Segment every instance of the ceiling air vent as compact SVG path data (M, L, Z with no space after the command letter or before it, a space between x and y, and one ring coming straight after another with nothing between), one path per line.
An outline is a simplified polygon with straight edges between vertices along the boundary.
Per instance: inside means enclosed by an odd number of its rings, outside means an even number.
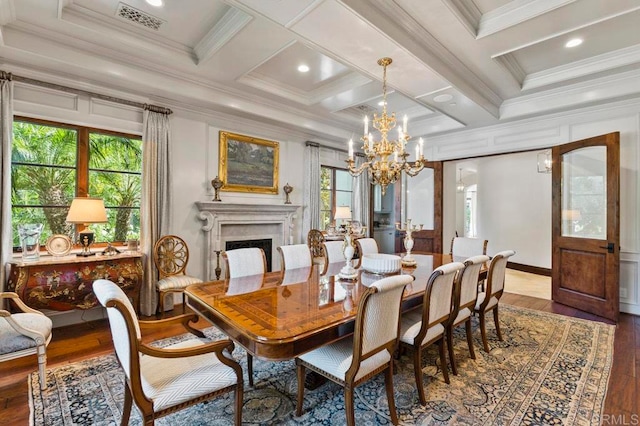
M164 21L158 18L133 7L124 3L119 3L118 8L116 12L116 16L157 31L163 23Z

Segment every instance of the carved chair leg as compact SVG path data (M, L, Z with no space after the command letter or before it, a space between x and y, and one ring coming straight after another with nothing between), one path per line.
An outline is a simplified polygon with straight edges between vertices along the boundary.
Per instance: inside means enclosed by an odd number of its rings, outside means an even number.
M125 426L128 425L132 407L132 397L131 392L128 385L125 380L124 389L125 394L124 397L124 401L123 412L121 422L121 426Z
M482 340L485 352L490 352L490 348L488 344L486 332L486 324L484 312L479 312L478 315L479 315L480 325Z
M164 318L164 300L166 295L164 292L160 291L158 291L158 307L160 315L160 318Z
M438 342L440 358L441 366L443 374L445 381L445 383L450 384L450 381L448 372L448 368L446 360L445 347L445 336L443 335Z
M240 426L242 423L242 419L243 397L243 383L239 383L236 387L235 394L235 405L234 422L235 426Z
M422 367L421 352L421 348L414 348L414 373L420 402L424 407L426 404L426 399L422 376L423 376Z
M398 423L398 419L395 405L393 383L393 360L392 360L389 367L385 371L385 384L387 397L388 401L388 405L392 422L392 424L397 425Z
M493 310L493 314L494 320L497 336L499 341L503 341L503 337L501 331L499 321L499 316L498 307L497 304Z
M47 359L46 356L46 347L43 345L39 345L37 349L38 357L39 373L40 385L40 389L44 391L47 387L46 376L46 363Z
M446 330L447 341L449 357L453 374L457 376L457 368L456 364L454 351L453 346L453 332L454 328L453 325L449 325Z
M249 385L252 387L254 386L253 371L253 357L248 351L247 353L247 368Z
M354 394L353 389L349 386L345 386L344 390L345 410L346 418L347 422L347 426L355 426L354 403Z
M471 318L468 318L465 324L465 328L467 341L469 349L471 359L476 359L476 357L474 349L472 333L472 327Z
M184 325L187 330L191 333L201 338L205 338L206 337L204 333L201 330L197 329L190 325L188 321L183 323L185 324Z
M305 369L304 365L297 363L297 384L298 388L297 393L297 397L296 416L298 417L302 415L303 409L305 374Z

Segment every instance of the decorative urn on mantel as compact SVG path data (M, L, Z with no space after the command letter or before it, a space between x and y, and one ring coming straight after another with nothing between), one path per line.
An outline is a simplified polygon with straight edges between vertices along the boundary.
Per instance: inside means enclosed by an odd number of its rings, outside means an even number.
M297 211L300 206L291 204L225 203L210 201L195 202L199 210L198 218L204 222L201 228L206 237L206 251L205 256L207 276L207 280L215 280L216 256L216 251L225 251L226 241L262 239L272 239L273 253L277 253L275 247L294 243L294 223ZM272 263L275 271L280 261L279 256L272 256Z

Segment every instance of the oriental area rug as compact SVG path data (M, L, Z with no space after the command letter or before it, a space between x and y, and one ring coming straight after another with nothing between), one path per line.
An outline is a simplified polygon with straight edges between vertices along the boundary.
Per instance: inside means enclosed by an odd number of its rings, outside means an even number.
M418 401L410 352L401 356L394 374L395 399L400 423L408 425L531 425L560 424L599 425L610 373L613 351L614 326L501 304L500 320L505 341L497 341L492 320L487 323L491 353L483 351L476 317L474 320L474 341L477 360L470 360L462 326L454 341L459 374L446 384L439 366L436 347L425 350L423 371L428 403L424 408ZM29 378L32 425L111 425L120 423L123 400L124 375L114 355L108 355L47 370L48 390L40 392L37 373L32 373ZM305 392L304 415L295 418L297 381L294 361L276 362L254 360L255 388L249 387L246 377L246 357L243 349L235 348L234 357L242 364L245 375L243 423L261 425L333 425L346 423L342 388L329 381L314 390ZM157 425L227 425L232 423L233 392L217 399L199 404L157 420ZM355 424L390 424L383 374L358 387L355 393ZM157 346L164 346L192 336L188 334L156 342ZM214 328L207 328L204 333L215 340L224 336ZM141 425L140 415L134 406L129 424Z

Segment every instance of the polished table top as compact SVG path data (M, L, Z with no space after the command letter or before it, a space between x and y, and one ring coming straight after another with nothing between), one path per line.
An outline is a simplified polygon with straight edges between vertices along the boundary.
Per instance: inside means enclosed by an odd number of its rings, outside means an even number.
M206 318L255 356L272 360L291 359L303 353L352 333L359 299L366 287L382 277L363 271L355 282L343 281L336 277L343 263L331 266L326 275L320 275L321 269L316 265L310 268L271 272L266 274L190 285L185 291L188 305L198 313ZM414 254L418 266L410 268L403 268L402 273L413 275L416 280L406 288L403 298L403 311L408 310L421 304L428 277L436 267L452 261L451 255L435 254Z

